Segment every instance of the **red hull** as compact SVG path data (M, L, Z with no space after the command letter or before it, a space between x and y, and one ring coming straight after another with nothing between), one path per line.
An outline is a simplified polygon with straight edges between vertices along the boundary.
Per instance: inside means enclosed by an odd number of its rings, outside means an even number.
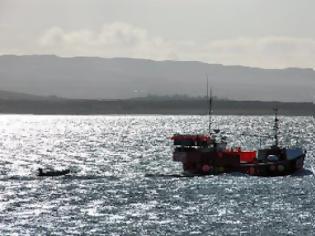
M185 152L175 151L172 160L183 163L183 169L185 174L192 175L212 175L225 173L238 172L250 175L259 176L280 176L292 174L297 171L303 168L305 155L304 154L292 160L285 160L269 162L264 160L260 162L254 159L256 152L252 151L232 152L203 152L197 151ZM243 160L245 156L247 160Z

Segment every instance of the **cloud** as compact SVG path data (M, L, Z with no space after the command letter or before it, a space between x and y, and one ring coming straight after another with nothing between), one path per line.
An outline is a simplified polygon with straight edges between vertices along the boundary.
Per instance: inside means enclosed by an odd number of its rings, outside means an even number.
M67 56L79 55L90 56L121 57L133 57L157 59L173 59L176 55L172 44L166 40L159 37L150 37L146 30L129 24L117 22L110 24L106 24L98 31L84 30L70 31L66 31L58 27L53 27L42 34L39 40L39 45L41 46L41 50L51 53L55 53Z
M315 56L315 40L306 38L283 37L269 36L271 37L253 38L243 38L231 40L221 40L209 42L205 50L211 56L203 56L209 60L221 60L228 64L238 64L267 67L269 68L288 67L309 67L314 68L315 66L314 62Z
M111 24L106 24L98 31L83 30L71 31L66 31L57 27L52 28L43 33L39 41L41 46L41 50L45 52L67 56L79 55L92 56L117 57L127 57L146 58L160 60L172 59L187 60L198 60L213 63L244 65L273 68L286 67L310 67L314 68L315 54L315 39L284 37L278 37L274 36L258 38L242 38L226 40L218 40L210 41L204 44L183 40L179 41L171 40L155 36L150 36L147 30L125 23L116 22Z
M240 65L271 68L296 67L306 67L315 68L315 39L309 38L270 36L257 38L247 37L231 39L213 40L203 43L195 41L179 40L172 40L162 36L151 35L149 31L140 27L122 22L116 22L105 24L97 30L86 29L68 30L58 26L49 28L38 35L34 35L35 39L28 39L28 43L24 38L20 43L9 38L17 38L12 33L0 35L0 53L31 54L54 54L62 56L88 56L111 57L123 57L142 58L158 60L193 60L231 65ZM6 41L2 36L6 36Z

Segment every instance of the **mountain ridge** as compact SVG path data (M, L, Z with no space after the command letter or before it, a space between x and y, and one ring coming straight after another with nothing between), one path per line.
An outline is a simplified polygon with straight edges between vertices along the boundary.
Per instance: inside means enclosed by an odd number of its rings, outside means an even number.
M53 96L75 99L121 99L146 96L151 93L160 96L167 96L176 94L192 96L205 96L206 74L209 79L209 83L217 96L235 100L287 101L294 101L301 102L312 101L315 88L315 71L310 68L267 69L234 65L233 66L192 61L157 61L146 59L120 58L84 57L61 57L53 55L26 55L22 56L4 55L0 57L0 89L32 94L40 96Z

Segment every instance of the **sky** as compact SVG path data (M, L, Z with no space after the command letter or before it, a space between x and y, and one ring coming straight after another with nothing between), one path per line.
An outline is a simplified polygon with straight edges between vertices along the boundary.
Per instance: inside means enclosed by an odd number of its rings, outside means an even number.
M240 65L265 68L281 68L292 67L315 68L315 12L315 0L0 0L0 55L11 54L23 55L36 54L52 54L65 57L82 56L143 58L157 60L169 60L200 61L211 63L230 65Z

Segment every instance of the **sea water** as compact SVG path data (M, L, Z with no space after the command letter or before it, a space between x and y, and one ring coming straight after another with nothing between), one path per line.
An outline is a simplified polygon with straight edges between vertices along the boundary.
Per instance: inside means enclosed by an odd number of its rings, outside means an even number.
M235 173L216 176L192 177L171 177L182 172L182 165L172 161L172 144L170 137L175 133L206 133L208 125L206 116L48 116L24 115L0 115L0 235L315 235L315 177L313 172L315 165L315 122L313 117L280 117L280 144L288 146L302 146L307 152L304 171L291 176L266 178L249 176ZM273 144L273 116L214 116L212 127L221 130L221 134L226 137L230 146L241 146L246 149L255 149ZM70 176L52 177L36 177L38 167L60 169L70 168L73 172Z

